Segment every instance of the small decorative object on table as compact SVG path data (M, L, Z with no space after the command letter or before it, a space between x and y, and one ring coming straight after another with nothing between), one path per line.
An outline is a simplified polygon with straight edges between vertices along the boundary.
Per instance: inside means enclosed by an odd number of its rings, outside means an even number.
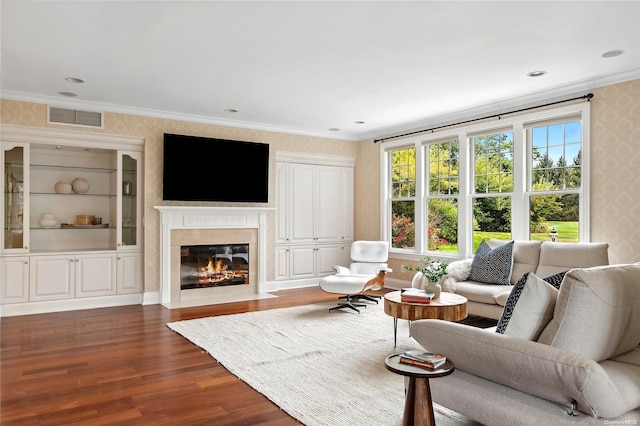
M433 260L429 257L422 257L419 261L417 266L409 265L404 265L404 269L408 270L417 271L417 272L412 281L412 287L424 289L426 293L433 293L433 299L439 298L442 288L440 283L447 275L447 263Z
M409 350L399 355L399 362L405 364L412 365L431 370L435 370L446 362L446 358L444 355L431 353L418 350Z
M401 289L401 302L412 303L430 303L432 298L434 297L434 293L428 293L421 289L414 288Z

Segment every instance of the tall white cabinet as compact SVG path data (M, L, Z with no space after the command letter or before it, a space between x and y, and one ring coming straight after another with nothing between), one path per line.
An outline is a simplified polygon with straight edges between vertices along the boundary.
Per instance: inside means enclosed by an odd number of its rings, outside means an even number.
M350 246L353 241L354 166L356 158L337 156L313 156L306 154L277 152L277 218L276 241L276 281L290 281L292 285L298 285L302 282L316 283L318 277L329 275L335 272L334 265L348 265Z
M85 132L8 126L3 126L0 143L0 158L3 199L0 208L2 223L0 257L0 312L2 316L139 303L142 299L142 264L141 226L142 158L144 139ZM89 224L77 216L96 217Z

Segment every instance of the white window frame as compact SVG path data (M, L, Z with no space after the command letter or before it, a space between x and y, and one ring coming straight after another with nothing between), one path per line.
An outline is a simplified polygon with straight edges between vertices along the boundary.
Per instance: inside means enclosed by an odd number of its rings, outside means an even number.
M473 199L475 195L473 189L473 148L471 135L509 128L513 131L514 145L514 190L512 196L512 239L517 240L529 240L529 197L532 193L528 184L531 171L531 146L526 137L526 129L532 123L565 118L580 117L582 129L582 147L581 186L578 191L580 202L579 206L580 216L579 241L584 242L590 241L590 213L589 209L590 179L590 102L583 102L577 104L524 113L511 117L507 115L501 117L498 123L494 120L444 128L427 133L380 143L381 197L381 215L380 222L382 239L390 241L391 237L390 173L390 164L389 151L404 148L414 147L416 151L416 197L415 212L416 230L414 250L406 249L390 249L391 254L424 256L428 255L446 258L467 258L473 256L472 237ZM460 165L458 209L458 253L427 252L428 243L423 238L422 227L426 214L426 201L424 183L424 174L426 170L425 153L428 144L438 142L446 139L457 139L460 147Z

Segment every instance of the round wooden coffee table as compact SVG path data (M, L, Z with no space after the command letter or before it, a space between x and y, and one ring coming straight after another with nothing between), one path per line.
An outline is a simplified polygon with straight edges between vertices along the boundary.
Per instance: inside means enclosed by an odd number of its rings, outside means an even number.
M438 299L432 299L429 304L401 302L401 291L395 291L384 294L384 312L394 318L394 347L396 347L397 341L397 323L398 319L403 319L411 321L422 319L439 319L449 321L459 321L467 317L467 299L463 296L454 293L442 292Z
M385 367L392 372L409 377L409 382L406 391L406 395L402 426L410 426L414 425L427 426L435 426L435 421L430 389L429 379L445 376L451 374L455 369L453 361L449 359L443 365L432 371L418 367L399 363L399 354L395 354L388 356L385 360Z

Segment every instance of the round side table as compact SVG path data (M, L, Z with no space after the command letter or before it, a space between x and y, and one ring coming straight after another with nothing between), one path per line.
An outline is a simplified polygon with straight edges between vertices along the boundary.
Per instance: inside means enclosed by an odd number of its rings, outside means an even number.
M385 367L390 371L405 376L409 377L409 383L406 392L406 397L403 418L403 426L435 426L435 421L430 389L429 379L441 377L451 374L455 369L454 363L449 358L443 365L432 371L427 369L399 363L399 356L402 354L394 354L389 356L385 360Z

